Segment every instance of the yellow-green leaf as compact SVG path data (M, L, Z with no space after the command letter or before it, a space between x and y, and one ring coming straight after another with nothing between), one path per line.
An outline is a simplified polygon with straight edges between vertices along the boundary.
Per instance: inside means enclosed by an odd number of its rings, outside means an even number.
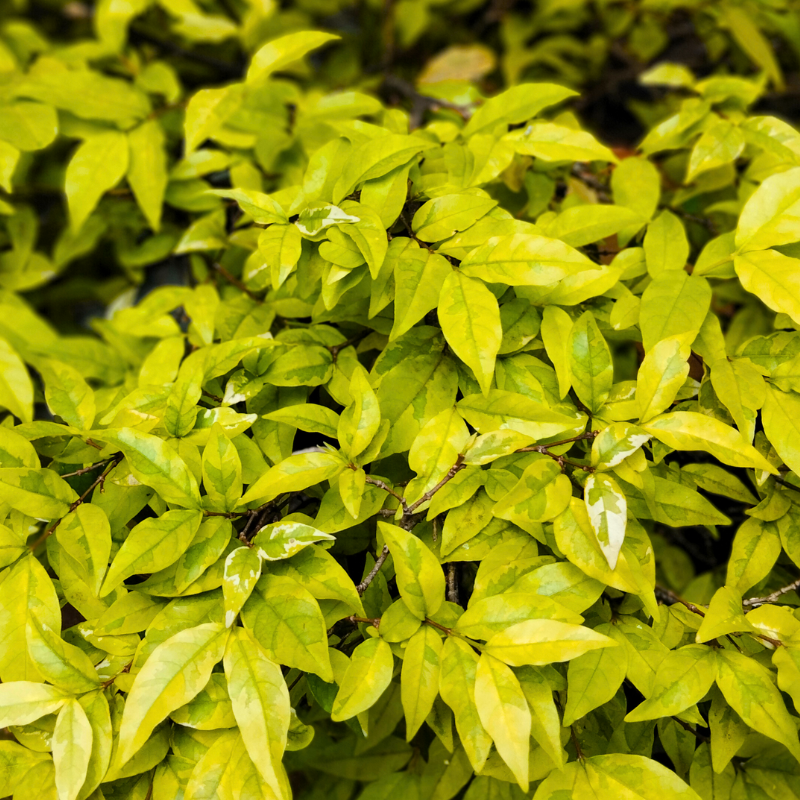
M338 692L334 701L331 719L336 722L347 720L372 707L378 700L390 684L393 672L394 658L389 644L381 639L372 638L363 642L354 650L349 664L340 684Z
M23 422L30 422L33 417L33 388L30 376L21 359L5 338L0 337L0 407L6 408Z
M154 489L166 502L189 508L198 508L200 504L200 496L196 479L183 460L164 440L156 436L133 429L124 427L114 431L102 431L99 436L122 450L133 474L140 482Z
M510 668L488 652L484 652L478 662L475 678L475 700L481 723L493 740L500 755L511 770L521 789L527 793L529 780L529 760L531 725L531 712L518 680Z
M174 510L165 512L160 518L147 518L132 529L118 551L109 569L100 593L101 598L106 596L128 577L138 573L153 573L165 568L176 561L188 547L197 532L202 519L202 512L190 510Z
M179 632L156 647L135 678L128 697L120 726L119 743L116 763L120 766L129 761L148 739L154 728L172 712L184 705L203 689L208 681L214 666L222 659L229 633L228 629L221 623L206 623Z
M92 135L79 145L67 167L64 188L69 208L72 229L78 231L97 205L104 193L117 185L127 172L129 163L129 149L128 138L120 131L109 131Z
M378 521L378 530L384 538L394 561L398 586L401 596L412 613L421 619L435 615L444 600L444 574L438 560L423 541L411 532L397 526Z
M86 777L92 749L92 729L86 714L78 699L69 699L59 711L52 739L52 744L56 786L59 800L76 800Z
M496 357L502 341L502 328L497 300L481 281L465 276L458 270L453 270L445 280L440 293L438 313L442 330L448 343L456 354L474 373L484 394L488 394L493 378Z
M163 200L167 184L167 165L165 147L165 139L161 124L156 120L148 120L130 132L128 138L130 149L130 165L128 169L127 178L138 204L153 231L158 233L160 226Z
M406 721L406 740L411 741L431 711L434 702L439 692L440 659L442 647L442 642L439 634L430 625L422 625L409 639L404 650L401 677L401 699Z
M284 796L278 775L281 769L281 762L286 746L291 710L288 690L279 665L272 662L242 628L236 628L231 634L224 657L224 668L228 683L228 690L237 724L242 731L245 745L260 774L278 798Z

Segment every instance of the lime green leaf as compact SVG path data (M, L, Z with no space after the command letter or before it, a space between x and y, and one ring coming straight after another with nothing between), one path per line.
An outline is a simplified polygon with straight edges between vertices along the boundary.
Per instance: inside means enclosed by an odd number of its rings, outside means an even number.
M720 119L705 130L694 146L691 153L685 182L691 183L702 173L733 162L743 152L745 145L745 138L739 127L724 119Z
M612 151L599 143L592 135L587 132L549 122L535 122L527 127L520 135L514 132L506 136L519 154L534 156L545 161L605 161L616 164L617 160Z
M751 517L741 525L735 535L727 568L726 584L732 587L739 593L744 593L769 575L781 552L781 541L776 524Z
M664 658L657 670L652 690L647 699L626 716L626 722L639 722L650 719L673 716L679 714L702 700L714 683L717 675L717 666L716 655L713 649L707 646L696 644L686 646L670 652Z
M313 543L321 541L335 541L335 537L306 524L295 522L282 522L267 525L261 528L253 541L254 548L260 558L270 561L279 561L293 556L304 548Z
M640 311L640 324L645 351L649 352L659 341L684 333L689 344L695 339L704 321L711 302L711 288L704 278L688 276L683 270L668 270L657 275L643 293Z
M612 477L602 473L594 473L589 475L584 486L584 496L589 519L599 545L612 571L616 566L620 550L624 541L627 522L627 505L625 497Z
M165 146L165 139L161 126L157 120L148 120L128 134L130 153L130 165L126 176L137 202L153 231L157 233L160 227L163 200L167 183L167 168Z
M571 623L579 623L584 620L581 616L552 599L526 592L516 590L516 586L511 586L508 590L475 600L474 594L467 611L457 621L455 629L472 638L489 640L497 633L502 632L517 623L532 619L549 619Z
M16 102L4 104L0 126L0 138L15 148L22 151L31 151L40 150L48 146L54 140L58 133L58 117L53 107L44 103L33 102L22 100Z
M261 578L240 614L244 625L265 651L268 657L275 662L316 674L326 682L332 682L333 676L327 644L326 625L318 603L311 594L296 581L288 577L281 577L267 572Z
M552 772L540 785L533 800L559 800L563 797L594 797L598 799L624 798L628 800L662 800L666 797L677 800L700 800L699 795L682 781L674 772L661 764L640 755L613 753L615 754L594 756L581 762L572 762L561 770Z
M561 740L561 720L553 698L553 689L545 672L532 667L524 667L516 669L515 674L531 711L531 728L532 736L558 767L564 766L565 756Z
M717 654L718 666L717 684L729 705L734 709L746 724L759 733L785 745L796 759L800 759L800 746L796 727L779 691L773 682L771 672L746 654L721 649Z
M546 107L557 104L576 94L573 90L555 84L539 83L529 83L513 87L488 100L474 113L464 129L463 135L469 137L479 133L489 133L501 122L507 125L518 124L533 118Z
M92 729L84 709L76 699L69 699L59 712L52 738L53 756L55 768L55 779L59 800L76 800L86 777L92 749Z
M492 743L492 739L483 726L475 701L475 686L478 657L467 643L454 637L447 637L441 653L440 692L443 700L453 711L457 731L473 769L480 771L486 762Z
M273 72L282 70L297 61L308 53L331 41L340 39L337 35L314 31L299 31L275 39L264 45L254 53L247 74L247 82L253 84L263 83Z
M596 470L601 471L612 469L620 464L631 455L636 452L650 439L650 435L645 432L642 428L628 423L615 423L602 430L592 443L591 464ZM639 388L641 385L641 373L645 366L641 366Z
M792 392L786 393L768 385L766 398L762 411L762 421L766 435L782 460L795 472L800 474L800 426L800 396Z
M755 632L754 628L744 615L742 605L742 595L732 587L724 586L715 592L701 625L696 635L696 641L702 643L733 632Z
M782 91L784 87L784 82L780 67L774 53L772 46L763 34L758 25L745 8L735 6L725 7L722 17L725 25L730 31L736 42L759 67L765 71L777 90Z
M202 519L202 512L190 510L174 510L165 512L161 517L146 519L132 529L118 551L108 571L100 593L101 598L106 596L130 576L139 573L152 573L165 568L177 560L188 547L197 532Z
M615 569L611 570L598 542L590 522L584 501L573 498L568 508L555 521L555 529L556 542L568 559L590 577L621 590L638 594L652 589L652 585L646 578L638 561L626 542L622 545Z
M741 253L755 251L798 241L797 216L800 205L800 167L768 176L748 199L743 208L737 225L735 243L737 248Z
M58 598L52 582L41 563L32 555L27 555L10 568L0 585L0 670L0 677L4 682L35 680L41 680L42 676L28 653L28 624L35 613L38 623L54 632L61 632L61 616Z
M547 457L535 461L526 468L519 480L508 493L504 494L492 509L494 516L511 521L533 535L539 532L541 522L552 520L565 509L569 502L572 490L569 478L562 474L558 464Z
M577 433L585 427L586 417L576 412L574 417L552 409L519 393L492 389L486 397L476 393L466 397L458 403L459 412L475 429L482 433L487 433L497 430L510 429L528 436L534 440L554 438L562 434L570 435L573 430Z
M229 86L215 89L202 89L194 94L187 104L184 123L185 141L184 156L188 157L194 150L208 138L214 138L225 123L238 109L242 101L241 85L234 84Z
M647 353L640 367L637 379L636 398L639 408L640 421L645 422L662 413L674 402L689 373L688 360L692 352L686 334L668 337L659 341Z
M4 728L10 725L25 725L57 711L68 701L69 697L54 687L41 683L37 683L21 680L0 684L0 722Z
M273 663L243 629L237 628L231 633L224 656L224 667L233 709L237 724L244 734L243 739L248 750L261 775L278 798L284 796L278 775L282 768L280 764L286 745L290 719L290 706L289 693L279 665Z
M101 684L95 668L87 655L77 647L61 639L57 631L52 631L38 619L35 612L28 616L26 623L26 636L28 644L28 653L36 667L45 679L64 691L77 694L93 690Z
M607 400L612 386L614 369L608 344L599 329L592 313L588 310L574 323L570 335L568 347L570 355L570 371L575 391L581 401L593 414L597 413Z
M565 397L571 385L572 379L570 368L571 359L569 351L573 321L563 309L548 305L544 308L541 330L541 335L547 354L553 365L557 375L559 395L561 398Z
M568 726L595 709L608 703L616 693L625 678L628 666L628 654L624 647L618 648L604 648L584 653L570 661L567 676L568 693L563 722L564 726ZM603 624L596 627L595 632L613 638L618 636L615 627L610 624Z
M758 297L769 307L778 312L787 314L796 323L800 324L800 260L785 255L775 250L770 249L757 252L749 251L734 256L734 267L743 287Z
M97 205L105 191L116 186L127 172L129 163L129 148L127 136L117 131L108 131L90 137L77 148L67 168L64 187L69 207L72 230L79 230Z
M158 645L135 678L126 703L120 727L117 764L122 765L129 761L148 739L154 728L171 713L185 704L201 691L207 683L213 668L222 659L229 632L221 623L206 623L180 632Z
M379 521L378 526L379 531L386 541L393 558L397 575L398 588L410 611L421 619L435 615L444 600L444 574L438 560L425 543L412 533L402 528Z
M268 274L265 265L263 277L251 272L246 275L248 284L258 289L265 287L269 279L274 289L278 289L294 271L302 254L302 237L297 227L288 223L272 224L260 233L258 244L259 251L269 269Z
M439 692L440 659L442 644L439 634L429 625L424 625L410 637L404 651L401 678L401 697L406 723L406 740L410 742L432 710L434 701Z
M225 606L225 621L227 628L232 626L239 612L250 595L261 573L261 559L255 550L246 546L234 549L228 555L225 562L222 587Z
M686 264L689 253L689 244L683 224L674 214L665 210L648 226L643 243L648 272L653 277L669 270L682 270Z
M412 160L418 153L436 146L433 142L417 137L393 133L366 141L353 149L343 167L341 175L334 188L332 202L338 203L355 189L360 183L381 177Z
M307 432L320 433L331 438L336 438L339 421L339 415L327 407L311 403L304 403L285 407L264 415L265 419L283 423Z
M335 477L347 466L338 454L327 452L292 455L273 467L250 486L239 502L239 507L257 501L260 505L273 499L281 493L299 491Z
M454 351L473 371L485 396L489 391L494 373L495 360L502 340L502 328L497 300L479 280L462 275L459 270L453 270L445 280L442 286L439 302L439 318L445 338Z
M203 483L211 508L220 511L232 511L242 495L242 465L237 449L226 435L221 425L215 424L212 428L212 433L203 451L202 465Z
M621 206L603 205L577 205L566 209L548 226L547 233L573 247L578 247L599 241L613 235L626 228L641 226L645 221L638 212Z
M0 336L0 407L6 408L23 422L30 422L33 417L33 388L31 379L22 361L6 339Z
M486 652L513 666L542 665L569 660L591 650L617 646L617 642L588 628L556 620L534 619L514 624L491 638L486 647Z
M380 427L381 417L378 400L364 369L356 368L353 373L349 388L353 401L341 414L338 424L338 438L343 449L351 458L355 458L367 448Z
M423 204L414 215L411 224L418 238L425 242L437 242L448 238L472 225L497 205L497 201L490 197L480 190L467 190L463 192L437 197Z
M467 276L514 286L547 286L560 280L566 276L591 267L593 263L581 253L560 240L533 234L516 233L511 235L492 237L486 244L472 250L461 264L461 271Z
M70 505L78 499L78 495L58 474L49 469L13 468L1 468L0 473L0 500L21 512L38 519L54 519L64 517L70 509Z
M339 685L339 690L334 701L331 719L336 722L347 720L372 707L379 699L391 682L394 660L389 644L381 639L370 639L361 643L354 651L346 671Z
M527 791L529 779L529 758L531 727L531 712L518 680L510 668L486 651L478 661L475 678L475 700L481 723L493 740L500 755L509 767L523 791Z
M261 192L249 189L235 188L233 189L219 189L209 190L209 194L236 201L240 208L257 223L266 225L275 224L288 224L288 219L282 207L270 196Z
M77 370L70 366L54 360L48 360L36 364L45 382L45 397L48 405L53 414L60 417L68 424L85 431L90 428L94 420L96 409L94 392Z
M99 436L117 447L124 453L133 475L142 483L154 489L167 502L190 508L197 508L201 503L196 479L183 460L168 444L158 437L129 428L123 428L116 431L103 431Z
M642 425L643 429L675 450L705 450L723 462L732 466L762 470L772 473L776 471L753 446L747 443L740 432L709 416L694 412L672 412L656 418Z
M269 569L272 574L285 575L294 579L316 598L342 601L348 605L358 614L363 615L364 610L353 581L341 565L322 547L311 544L306 546L290 559L271 563Z

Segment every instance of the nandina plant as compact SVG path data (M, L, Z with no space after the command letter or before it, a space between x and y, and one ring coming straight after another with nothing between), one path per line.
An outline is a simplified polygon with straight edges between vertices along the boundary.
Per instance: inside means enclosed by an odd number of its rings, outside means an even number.
M146 90L136 86L104 122L81 123L68 111L58 117L81 140L65 172L72 253L106 219L97 202L124 179L153 231L161 223L171 137L183 137L183 155L169 172L195 217L122 252L150 247L191 261L192 279L144 293L123 292L92 325L93 335L64 335L9 288L1 297L0 503L0 792L20 800L192 800L580 798L791 798L799 795L800 620L799 616L800 493L800 133L776 117L750 115L765 81L723 76L698 80L683 66L661 63L642 80L680 88L636 150L612 151L583 129L567 105L576 92L554 83L521 83L493 97L413 92L420 121L364 92L306 90L274 75L333 37L301 31L257 49L243 81L197 90L178 129L132 101ZM12 84L25 113L42 117L67 101L50 62ZM14 210L12 259L19 291L50 277L41 259L19 254L32 208ZM252 133L270 114L286 129L268 188L257 171L274 140ZM98 72L74 70L87 87L113 89ZM209 168L228 171L224 189L199 180ZM707 555L720 546L732 551L721 568ZM95 95L70 94L78 109Z

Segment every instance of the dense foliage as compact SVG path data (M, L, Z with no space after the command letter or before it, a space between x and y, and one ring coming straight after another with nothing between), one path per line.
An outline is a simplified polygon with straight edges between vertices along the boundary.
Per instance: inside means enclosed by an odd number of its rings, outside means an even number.
M787 3L542 3L531 13L468 2L304 3L280 12L267 3L109 2L94 11L71 3L36 27L18 15L0 25L0 439L0 793L18 800L468 800L499 799L790 800L800 795L800 447L800 133L759 104L777 103L800 52L800 15ZM578 118L622 51L641 92L626 111L648 130L635 148L588 133ZM697 64L658 59L675 25L705 44ZM315 30L335 11L363 25L343 38ZM459 44L480 20L491 45Z

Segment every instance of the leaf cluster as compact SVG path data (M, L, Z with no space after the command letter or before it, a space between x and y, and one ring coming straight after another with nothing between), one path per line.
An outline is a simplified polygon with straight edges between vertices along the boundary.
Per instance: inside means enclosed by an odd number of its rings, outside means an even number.
M6 27L12 77L1 85L0 149L10 134L35 147L10 147L6 188L15 185L24 156L68 135L79 141L61 177L70 217L51 258L36 250L37 211L9 201L0 322L0 713L0 794L19 800L194 800L578 798L792 798L800 796L800 597L800 134L789 123L750 109L782 75L753 38L735 33L747 11L722 5L732 37L765 72L756 79L722 74L698 79L683 65L661 62L641 79L665 88L661 110L635 152L611 149L584 128L570 106L578 93L556 82L522 82L486 98L465 81L432 89L420 121L365 89L338 91L282 77L336 38L310 29L261 37L259 7L242 16L243 39L253 45L242 79L195 89L187 99L166 61L133 64L135 80L110 75L97 67L123 52L130 22L151 5L100 3L95 46L47 54L25 28ZM190 260L193 278L141 293L119 292L87 334L64 333L22 296L95 247L112 228L129 278L166 256ZM166 2L188 39L226 39L225 18ZM697 546L727 541L726 566L703 569ZM113 207L123 178L132 194Z

